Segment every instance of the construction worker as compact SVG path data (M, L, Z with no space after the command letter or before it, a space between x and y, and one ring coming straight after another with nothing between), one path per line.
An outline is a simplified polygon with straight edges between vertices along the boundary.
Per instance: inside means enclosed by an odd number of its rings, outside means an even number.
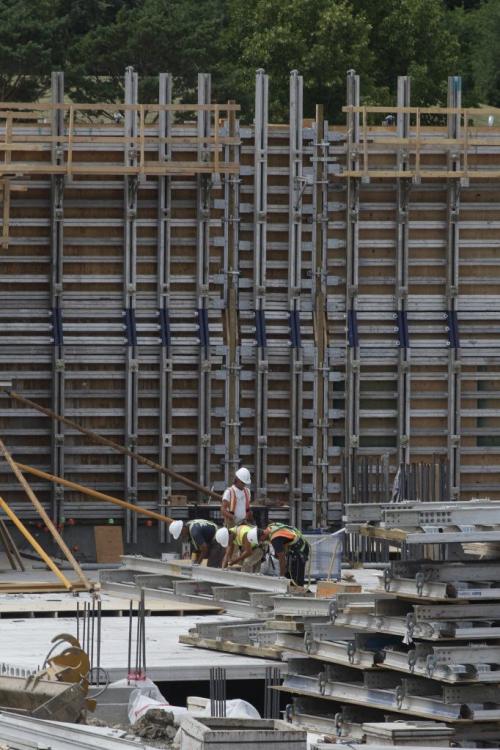
M279 523L271 523L263 530L256 532L259 542L269 542L272 546L274 556L279 560L280 575L289 578L296 586L304 586L305 578L305 568L310 552L310 547L300 530L292 526Z
M227 488L224 492L221 507L221 511L224 521L226 527L231 528L244 522L252 520L250 505L251 496L249 487L251 483L251 478L250 473L247 468L242 467L236 471L233 485Z
M204 519L194 519L184 524L181 520L173 521L169 526L169 532L175 540L189 541L193 555L193 562L199 564L207 558L207 567L220 567L224 553L216 538L218 527L214 522Z
M264 552L258 541L257 528L248 524L244 523L229 529L229 542L222 565L223 568L241 563L241 570L244 572L259 572Z

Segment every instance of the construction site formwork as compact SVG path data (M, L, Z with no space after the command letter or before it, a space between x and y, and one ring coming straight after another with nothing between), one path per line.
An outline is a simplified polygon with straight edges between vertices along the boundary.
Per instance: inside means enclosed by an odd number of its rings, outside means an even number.
M356 471L363 456L388 462L389 487L399 463L445 461L449 469L448 497L498 496L500 439L500 270L499 262L500 134L485 114L461 109L459 78L450 78L448 108L412 109L409 78L399 78L396 107L361 107L359 77L348 73L346 125L331 126L318 105L315 118L304 120L301 75L290 73L290 123L274 125L268 123L269 78L257 70L254 123L243 125L236 104L212 104L210 75L199 74L197 103L177 105L170 75L160 74L157 106L137 103L137 73L127 69L123 105L65 104L63 74L53 74L52 104L0 104L0 215L2 219L0 271L0 377L26 396L209 487L221 491L242 463L252 471L254 498L283 508L283 516L302 526L323 527L340 522L342 501L356 493ZM1 397L0 430L16 459L161 512L184 488L131 459L93 445L76 432ZM55 520L121 518L119 510L84 500L71 491L32 483ZM31 514L14 479L3 469L2 492L23 516ZM125 512L126 541L137 541L137 519Z

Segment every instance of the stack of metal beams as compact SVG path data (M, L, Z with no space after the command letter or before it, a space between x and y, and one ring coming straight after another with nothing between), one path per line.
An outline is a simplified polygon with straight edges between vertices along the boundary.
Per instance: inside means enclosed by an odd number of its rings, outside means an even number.
M391 563L381 574L378 591L361 594L338 594L331 603L331 620L335 627L350 628L354 635L347 639L317 638L313 632L306 644L310 659L290 660L283 689L296 696L290 716L301 723L311 722L310 717L325 712L325 701L333 702L335 708L328 713L335 720L336 733L356 739L366 735L361 725L369 720L382 721L387 714L436 720L453 729L456 740L469 746L498 746L500 738L500 590L497 583L500 571L500 559L483 560L469 552L468 543L500 541L499 503L482 500L462 503L410 503L382 506L346 506L346 519L348 532L389 541L394 550L399 546L402 559ZM369 523L360 523L360 512ZM367 718L368 710L378 718Z

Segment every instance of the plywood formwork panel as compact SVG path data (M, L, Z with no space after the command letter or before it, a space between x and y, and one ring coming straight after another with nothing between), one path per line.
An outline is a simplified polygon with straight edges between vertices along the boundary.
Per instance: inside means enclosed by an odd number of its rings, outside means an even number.
M0 378L14 378L20 392L51 406L55 373L64 385L61 407L65 414L121 443L131 439L136 449L153 459L170 462L176 470L221 491L240 462L254 474L256 497L289 507L293 519L319 525L340 517L342 454L389 457L392 477L399 461L427 461L454 456L461 495L498 494L500 378L500 268L497 257L500 216L498 178L486 178L498 134L477 129L467 136L482 141L468 157L468 168L483 170L451 194L447 171L450 161L449 125L423 128L421 151L404 153L402 137L415 138L415 114L399 108L394 127L369 122L369 167L385 174L362 174L364 142L362 116L354 139L341 127L302 119L300 75L291 74L291 122L277 126L267 123L267 76L257 73L256 126L240 125L235 112L224 159L238 168L215 177L187 170L127 177L112 168L124 162L123 127L99 123L93 148L77 140L85 131L74 128L73 164L101 164L101 173L71 174L65 179L62 212L54 214L54 180L49 169L9 180L8 242L0 262ZM120 456L94 446L67 428L56 439L45 419L1 400L0 427L15 455L50 471L57 448L67 478L123 495L125 463ZM166 110L147 123L143 147L149 163L197 163L203 155L200 126L206 139L215 132L202 113L183 126ZM129 489L147 507L164 508L170 494L184 494L183 488L139 466ZM66 492L55 501L50 488L37 483L40 498L56 516L96 518L121 515ZM37 148L16 152L17 160L52 164L52 128L37 128ZM54 287L54 221L62 232L61 279ZM24 506L23 494L0 466L11 500ZM172 100L171 80L163 75L159 91L162 104ZM418 169L439 175L409 180L399 172ZM15 137L32 137L32 126L13 124ZM124 205L124 181L134 186L127 216ZM221 139L230 132L226 112L219 121ZM407 83L401 79L398 104L408 101ZM135 160L141 161L141 146L129 132ZM459 443L451 433L450 414L460 428ZM126 250L126 228L131 221L132 245ZM465 156L462 143L458 165L463 172ZM449 277L453 237L454 278ZM349 160L359 171L347 178ZM58 137L68 136L67 118ZM54 319L55 298L62 312ZM136 531L128 518L130 540ZM123 265L128 252L133 265ZM317 367L320 347L324 363Z

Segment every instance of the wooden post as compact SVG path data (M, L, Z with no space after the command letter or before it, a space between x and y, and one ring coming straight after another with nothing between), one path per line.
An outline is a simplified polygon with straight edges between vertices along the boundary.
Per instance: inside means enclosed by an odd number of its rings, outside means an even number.
M59 533L48 514L18 467L2 440L0 438L0 452L7 462L35 508L51 533L54 539L80 579L85 587L89 590L93 587Z
M59 569L35 539L10 507L1 496L0 499L0 506L29 543L47 565L61 581L65 587L69 590L72 588L72 584Z
M108 446L122 454L131 456L141 463L165 474L197 491L207 495L219 501L222 501L222 496L206 487L182 475L167 467L157 463L115 442L81 426L80 424L66 417L64 417L41 405L4 386L3 389L13 399L69 426L74 428L80 433L85 435L94 442L99 444Z
M43 471L31 466L16 462L17 467L22 471L54 483L64 486L93 498L118 505L124 508L169 524L174 520L172 518L125 501L108 495L71 481Z

